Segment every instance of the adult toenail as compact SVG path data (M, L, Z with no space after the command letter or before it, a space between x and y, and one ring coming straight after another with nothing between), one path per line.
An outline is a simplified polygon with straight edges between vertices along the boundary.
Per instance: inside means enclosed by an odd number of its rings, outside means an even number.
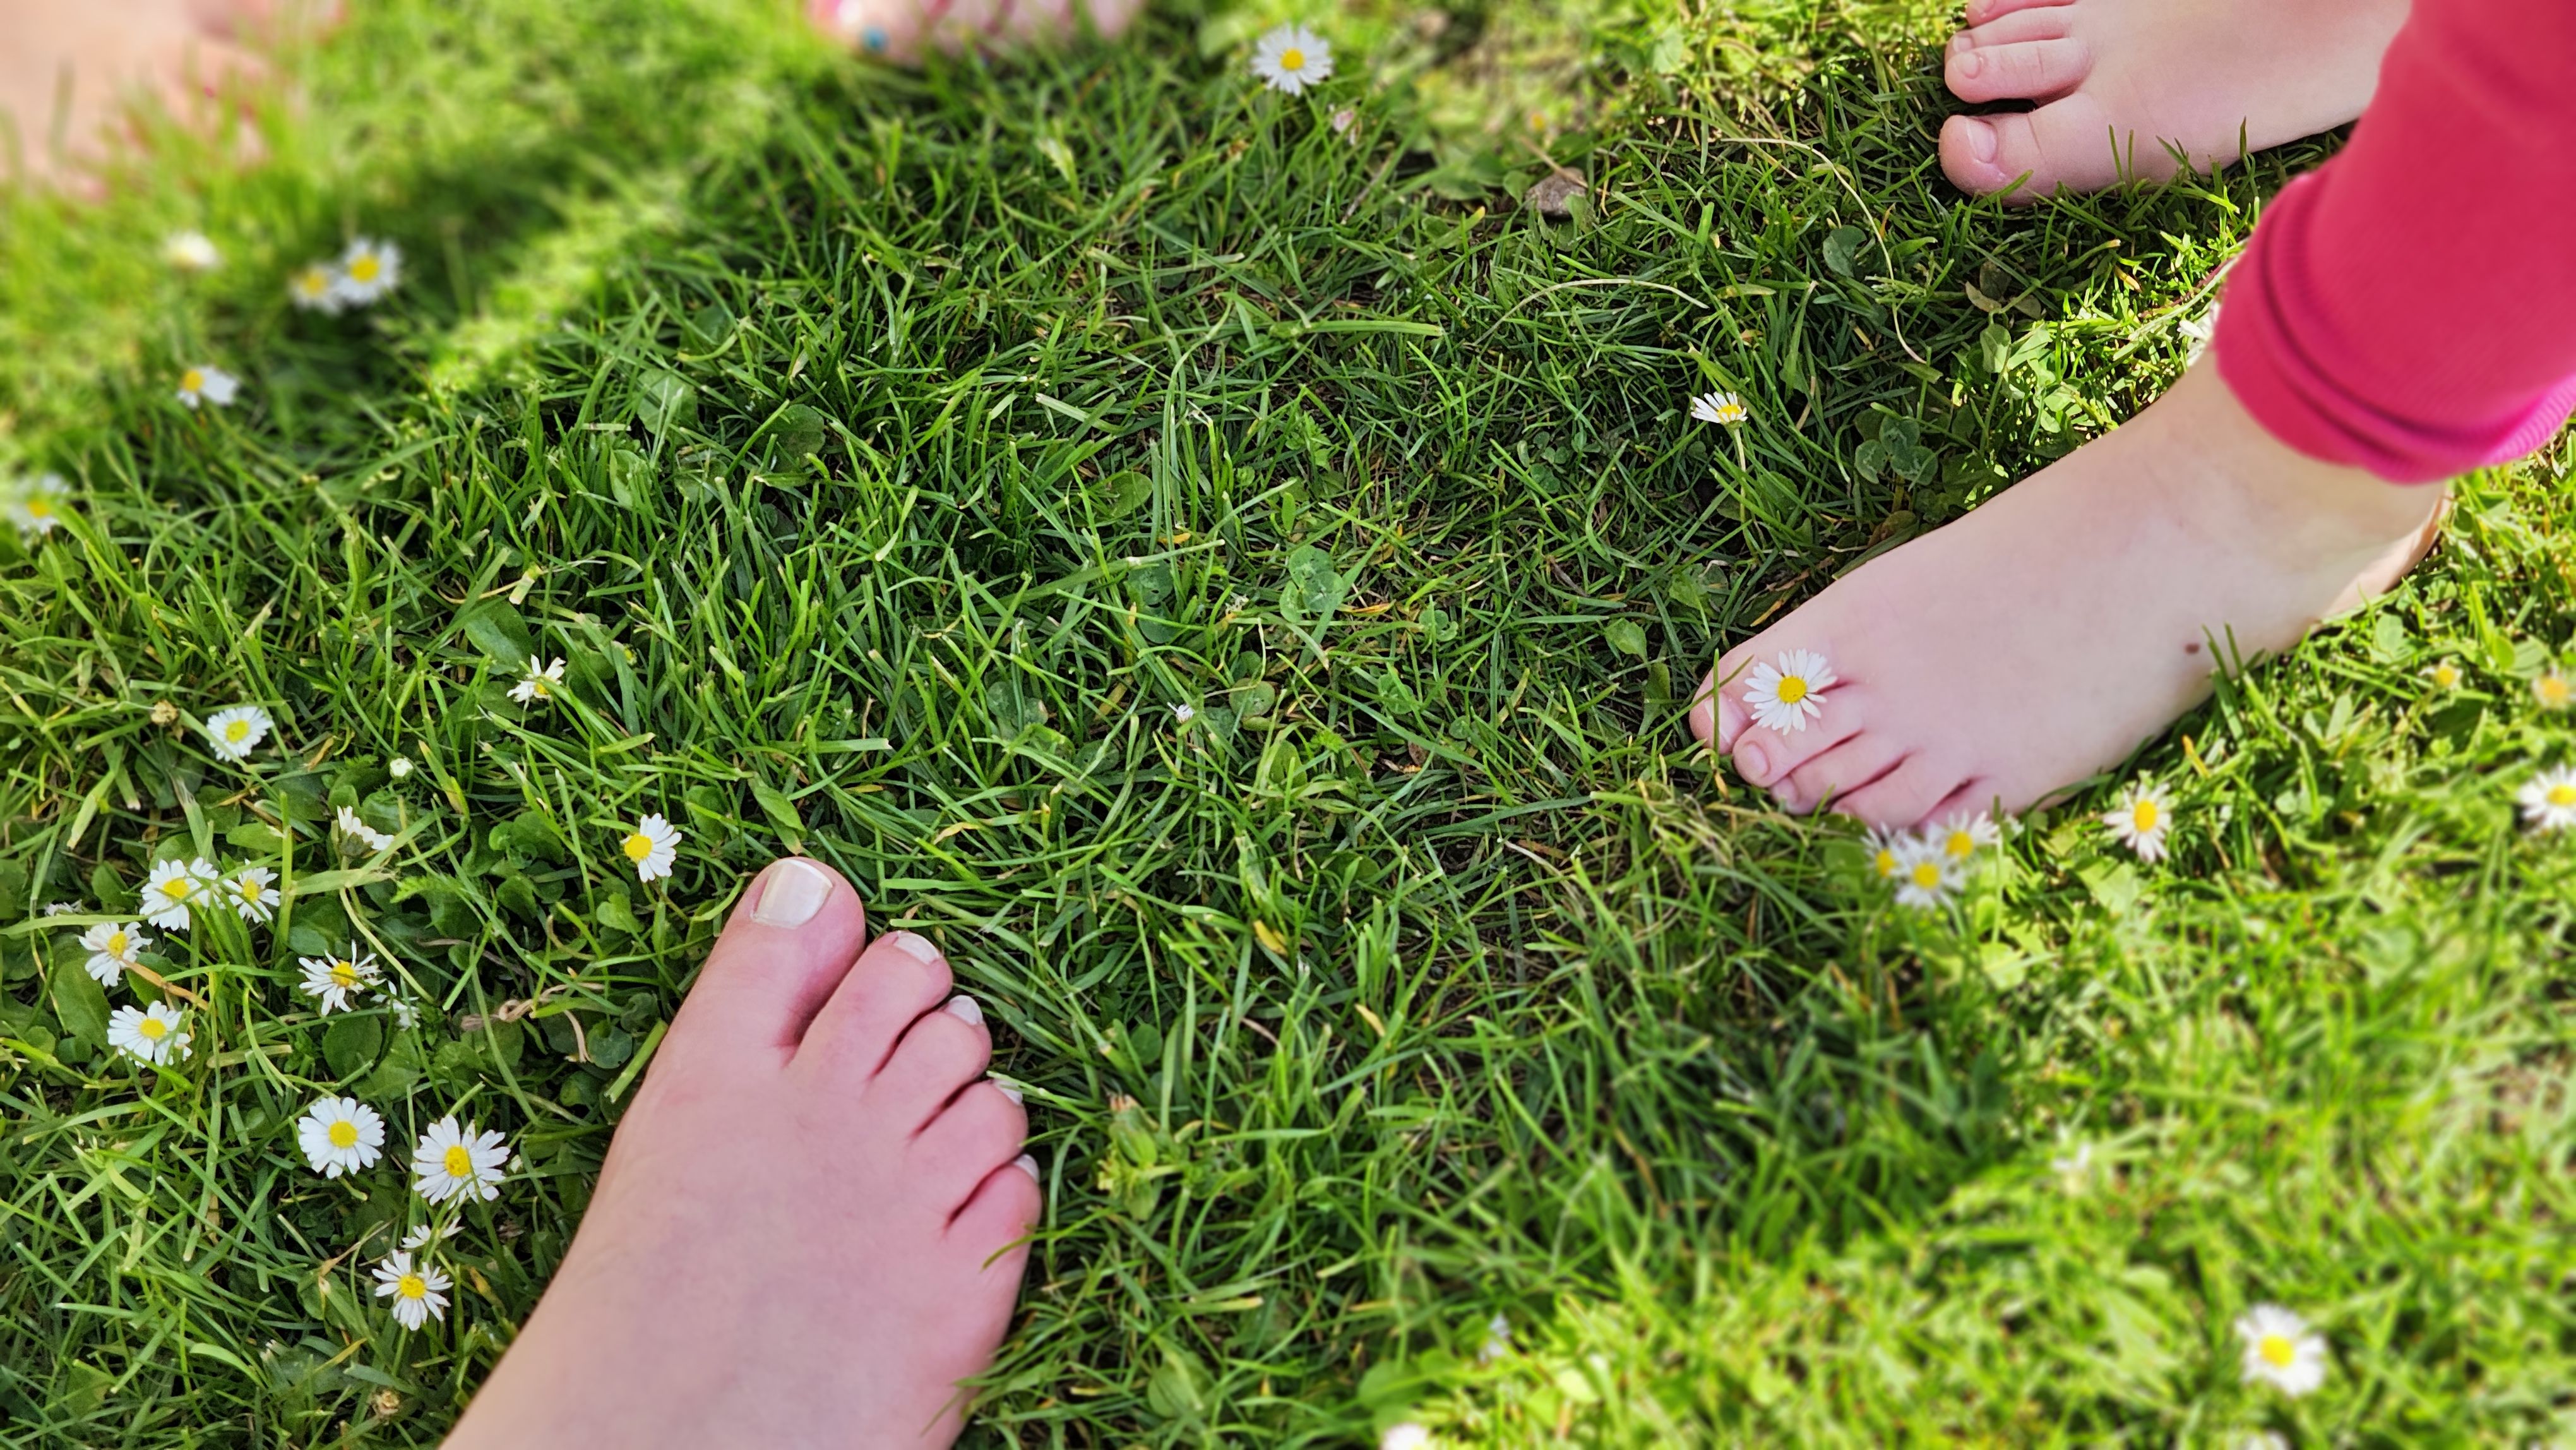
M790 857L778 861L767 871L752 915L754 921L764 925L786 928L800 927L814 917L831 895L832 879L822 868L802 859Z
M970 996L959 994L948 1000L941 1009L972 1026L983 1025L984 1016L980 1006Z
M1027 1173L1034 1181L1043 1183L1039 1167L1033 1156L1024 1154L1016 1158L1011 1166L1018 1168Z
M1973 158L1981 162L1993 162L1998 150L1998 137L1993 127L1988 122L1968 117L1962 129L1969 151Z
M1748 739L1739 743L1734 752L1734 759L1739 773L1747 779L1759 782L1768 777L1770 770L1766 754L1758 744Z
M1009 1084L996 1079L987 1079L993 1082L998 1091L1015 1104L1024 1104L1024 1096L1021 1090Z
M942 959L940 949L926 937L906 931L898 931L890 934L888 940L898 950L924 964L936 964Z

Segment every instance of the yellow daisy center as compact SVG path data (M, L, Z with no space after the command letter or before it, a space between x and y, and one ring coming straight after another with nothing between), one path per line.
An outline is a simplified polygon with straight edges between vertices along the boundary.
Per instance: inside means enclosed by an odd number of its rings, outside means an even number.
M1944 843L1944 850L1947 855L1954 858L1963 859L1973 854L1976 843L1972 834L1964 830L1956 830L1948 833Z
M346 1120L332 1122L327 1131L328 1140L335 1148L346 1149L354 1147L358 1140L358 1132L353 1122Z
M50 501L40 496L26 500L25 507L30 516L39 520L51 518L55 513L54 507Z
M1786 704L1795 704L1805 698L1809 690L1807 682L1800 676L1783 676L1776 688L1775 695L1780 702Z
M235 720L227 724L225 728L226 738L230 741L238 743L246 739L250 729L249 722L242 720Z
M139 1035L148 1040L157 1041L166 1035L168 1027L162 1020L154 1016L146 1015L139 1022L136 1029Z
M1913 884L1920 888L1927 890L1936 889L1942 882L1942 873L1937 863L1926 861L1917 863L1911 870L1910 877Z
M1899 864L1893 849L1882 848L1872 857L1874 868L1882 878L1894 876L1898 872Z
M205 380L202 370L190 369L183 373L180 383L181 391L196 392L203 390Z
M651 838L640 832L625 837L621 849L627 858L635 862L642 862L653 852L654 844Z
M126 933L119 931L111 934L106 943L106 953L112 956L123 957L128 951L128 937Z
M474 1162L470 1152L462 1143L447 1148L441 1161L445 1173L452 1178L464 1179L474 1176Z
M1284 71L1295 72L1303 70L1306 64L1306 57L1302 48L1290 47L1282 52L1279 58L1279 64Z
M362 255L349 264L347 271L349 277L354 281L362 283L371 282L377 278L381 271L381 262L373 255Z
M309 296L317 296L328 290L328 277L316 268L300 273L296 280L297 289L302 293Z
M263 893L262 888L258 882L252 879L245 878L236 882L237 893L246 901L256 903L261 900Z
M2550 806L2561 808L2576 807L2576 783L2561 782L2553 785L2548 789L2545 799Z
M359 985L359 977L356 967L352 962L342 960L333 962L329 971L329 978L334 986L346 990Z
M2138 801L2132 809L2133 828L2141 834L2155 831L2161 819L2161 809L2156 801L2150 799Z
M2281 1334L2264 1335L2258 1342L2257 1351L2262 1359L2277 1368L2285 1368L2291 1365L2296 1357L2295 1347L2291 1340Z
M409 1273L400 1277L396 1286L398 1295L404 1299L417 1300L425 1298L428 1291L425 1279L417 1273Z
M195 883L185 876L173 878L163 883L161 890L172 901L184 901L193 894Z
M2538 681L2535 688L2540 699L2551 704L2565 703L2570 695L2570 686L2567 680L2558 676L2547 676Z
M2447 687L2455 685L2459 678L2459 672L2452 666L2444 665L2436 669L2433 675L2433 680L2438 686Z

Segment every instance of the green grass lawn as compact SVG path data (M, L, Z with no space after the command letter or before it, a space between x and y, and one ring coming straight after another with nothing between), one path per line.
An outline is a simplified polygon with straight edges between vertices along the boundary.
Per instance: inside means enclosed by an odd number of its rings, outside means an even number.
M2468 481L2438 553L2393 597L2240 677L2122 772L2027 820L1951 907L1914 914L1869 881L1853 830L1782 817L1691 749L1680 703L1714 654L1846 570L2113 425L2169 382L2265 195L2326 150L2294 147L2211 184L1999 214L1939 180L1933 10L1782 0L1361 11L1329 20L1342 74L1302 100L1256 91L1241 42L1271 16L1160 13L1123 47L905 77L839 63L748 0L369 0L267 123L264 167L172 135L99 205L0 201L0 475L62 473L70 521L0 560L0 1441L31 1446L431 1445L505 1347L563 1252L631 1084L743 882L783 849L829 859L894 923L937 937L996 1022L997 1070L1026 1086L1048 1206L1026 1293L969 1441L1024 1446L1355 1444L1410 1419L1453 1443L2230 1445L2266 1429L2297 1445L2576 1444L2568 942L2576 844L2520 828L2512 793L2576 742L2532 692L2571 632L2568 451ZM104 1048L105 1014L159 989L91 984L78 930L135 906L152 862L198 856L282 872L278 921L163 934L143 961L188 1008L192 1054L157 1072ZM367 1267L423 1212L400 1168L414 1134L452 1111L510 1133L525 1170L464 1216L451 1311L412 1334L368 1296ZM2303 1313L2331 1347L2323 1389L2300 1400L2241 1380L2234 1318L2260 1301ZM286 275L361 233L401 243L404 287L338 318L291 309ZM386 1114L388 1160L335 1182L305 1167L292 1124L326 1090ZM420 1007L316 1018L295 961L357 941ZM2169 861L2140 863L2095 818L2132 779L2166 783L2180 812ZM645 811L687 832L675 876L643 886L617 848ZM278 721L246 761L218 759L194 724L245 701ZM1554 221L1513 202L1553 162L1582 169L1592 198ZM177 374L209 360L244 379L229 410L178 407ZM187 279L158 258L175 229L211 235L225 266ZM551 703L507 698L530 652L570 662ZM334 844L340 805L400 839L381 857ZM1741 393L1741 428L1691 424L1688 397Z

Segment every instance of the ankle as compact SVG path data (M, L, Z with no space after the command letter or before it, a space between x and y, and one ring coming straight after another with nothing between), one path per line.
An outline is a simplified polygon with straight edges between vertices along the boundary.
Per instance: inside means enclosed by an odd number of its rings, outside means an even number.
M2248 538L2275 541L2285 550L2309 558L2351 550L2369 551L2422 531L2439 511L2447 487L2394 484L2366 471L2313 458L2279 441L2250 414L2218 373L2214 358L2203 358L2167 393L2167 400L2180 414L2176 435L2206 465L2200 472L2226 490L2233 507L2223 522Z

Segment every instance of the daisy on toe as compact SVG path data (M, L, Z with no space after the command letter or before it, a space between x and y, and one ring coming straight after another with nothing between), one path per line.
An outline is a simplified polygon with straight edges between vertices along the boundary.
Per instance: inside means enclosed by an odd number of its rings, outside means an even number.
M371 954L358 952L353 946L348 955L328 958L306 957L298 959L304 975L299 989L318 1000L317 1015L327 1016L333 1012L350 1010L352 996L377 982L381 974Z
M478 1132L479 1125L469 1124L460 1129L452 1114L436 1123L417 1141L411 1165L417 1192L433 1205L460 1196L491 1201L499 1196L498 1183L510 1156L504 1137L500 1132Z
M2172 814L2169 796L2162 785L2141 783L2130 787L2116 808L2103 814L2101 818L2120 842L2133 850L2142 860L2155 861L2164 858Z
M176 394L177 401L193 410L205 405L220 407L229 406L238 394L240 381L234 376L209 364L204 364L184 369L179 379Z
M1332 76L1335 62L1329 43L1302 25L1282 25L1262 35L1257 43L1251 69L1269 88L1293 95Z
M2556 832L2576 826L2576 767L2562 765L2541 772L2517 792L2516 798L2525 823L2543 832Z
M447 1299L442 1291L452 1286L449 1277L425 1260L415 1265L410 1251L396 1250L377 1265L373 1275L377 1281L376 1296L390 1298L393 1317L405 1330L418 1330L429 1318L443 1319Z
M1752 666L1744 691L1744 701L1757 723L1780 734L1804 730L1809 719L1821 717L1825 689L1838 682L1824 656L1805 649L1781 652L1776 663L1758 662Z
M102 923L87 930L80 939L81 945L91 953L84 964L84 969L104 986L116 986L125 971L136 967L136 954L150 943L150 938L134 923Z
M2243 1344L2242 1376L2245 1383L2268 1382L2292 1397L2304 1396L2322 1385L2327 1369L2327 1346L2323 1337L2313 1334L2301 1316L2279 1305L2257 1303L2232 1325Z
M298 1144L313 1169L330 1179L371 1167L380 1157L385 1135L384 1120L373 1109L350 1097L325 1097L314 1103L297 1123Z
M255 705L241 705L222 710L207 718L205 727L212 751L220 758L237 761L246 758L272 728L273 720L263 708Z
M202 857L187 861L165 860L154 863L141 896L144 919L153 925L174 931L190 928L192 904L210 889L218 887L221 880L213 864Z
M276 871L263 866L244 866L225 882L226 894L243 920L254 923L267 923L281 900L273 884L278 878Z
M1692 398L1690 415L1695 421L1723 425L1736 425L1748 420L1749 411L1738 395L1730 392L1712 392Z
M620 850L635 865L639 880L647 882L670 876L675 862L677 845L685 834L669 824L659 813L642 816L635 830L622 840Z
M1896 899L1899 904L1919 910L1936 907L1954 895L1959 884L1958 867L1935 838L1908 836L1897 847Z
M120 1007L111 1015L106 1034L110 1046L150 1064L160 1065L184 1054L192 1036L184 1028L184 1015L164 1002L155 1002L144 1008Z

